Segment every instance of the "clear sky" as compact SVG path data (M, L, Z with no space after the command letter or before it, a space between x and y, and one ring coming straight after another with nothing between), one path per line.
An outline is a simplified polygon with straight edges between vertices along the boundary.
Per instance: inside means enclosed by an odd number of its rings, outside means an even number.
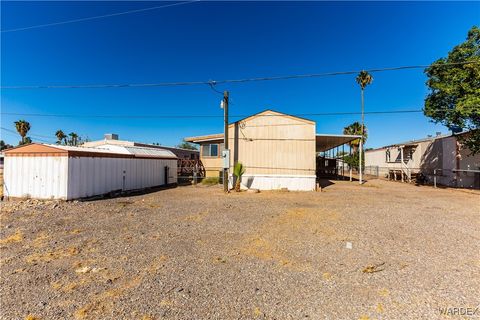
M325 72L426 64L446 55L451 48L465 40L468 29L480 23L480 3L417 2L301 2L201 2L82 22L1 34L1 85L121 83L137 83L210 80ZM219 105L221 96L205 85L188 87L96 89L61 89L1 90L1 112L90 115L95 114L146 115L223 115ZM229 90L233 103L229 108L232 115L248 115L269 108L293 114L360 111L360 91L353 75L323 78L219 85L218 90ZM174 119L150 118L65 118L1 115L1 126L14 131L14 120L23 119L30 121L32 138L54 141L54 132L60 128L67 133L74 131L93 140L102 138L104 133L118 133L122 139L174 146L187 136L222 132L222 118L196 118ZM161 5L166 2L1 2L1 30L106 14ZM418 69L373 74L375 82L366 89L366 111L420 109L427 91L423 71ZM369 129L368 147L375 147L447 131L444 127L433 124L421 114L366 115L366 124ZM318 133L340 134L344 127L361 116L314 116ZM2 130L1 139L17 145L19 136Z

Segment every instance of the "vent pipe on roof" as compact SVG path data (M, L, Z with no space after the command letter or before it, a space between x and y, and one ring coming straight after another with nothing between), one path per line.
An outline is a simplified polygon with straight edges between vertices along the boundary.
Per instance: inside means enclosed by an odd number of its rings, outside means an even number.
M104 134L104 138L107 140L118 140L119 138L118 134L114 134L113 133L109 134Z

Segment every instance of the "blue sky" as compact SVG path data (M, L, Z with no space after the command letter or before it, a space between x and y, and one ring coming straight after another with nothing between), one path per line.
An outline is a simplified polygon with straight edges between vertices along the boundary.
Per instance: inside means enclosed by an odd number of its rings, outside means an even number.
M452 47L464 41L469 28L480 23L480 3L418 2L301 2L201 2L89 21L1 34L1 85L120 83L139 83L223 79L354 70L387 67L428 64L446 55ZM219 105L221 97L207 86L186 87L99 89L61 89L1 90L1 112L88 115L94 114L143 115L223 115ZM219 85L218 90L229 90L233 101L229 111L233 115L252 114L268 108L291 114L335 112L355 112L360 110L360 92L353 75L323 78ZM30 122L32 138L54 141L54 132L59 129L96 140L109 132L118 133L122 139L176 145L185 136L222 132L222 118L148 119L66 118L1 115L1 126L14 131L13 121L23 118ZM162 5L166 2L3 2L1 6L2 30ZM366 111L420 109L427 91L422 69L374 73L374 83L366 89ZM366 124L369 129L368 147L374 147L448 131L444 127L433 124L421 114L366 115ZM349 123L359 120L360 116L316 116L308 118L317 121L317 132L337 134ZM2 130L1 139L16 145L20 137Z

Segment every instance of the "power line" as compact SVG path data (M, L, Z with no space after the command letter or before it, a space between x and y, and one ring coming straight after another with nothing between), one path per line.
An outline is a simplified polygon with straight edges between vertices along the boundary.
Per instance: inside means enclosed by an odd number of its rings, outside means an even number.
M442 67L454 66L470 64L480 64L479 62L474 61L466 62L431 64L433 65L417 65L382 68L378 68L363 70L358 70L320 73L302 74L278 76L262 77L238 79L213 80L203 81L166 82L154 83L139 83L109 84L90 84L68 85L22 85L0 86L0 89L90 89L113 88L129 88L152 87L165 87L182 86L205 85L209 85L213 90L213 85L232 83L241 83L267 81L282 80L325 77L357 74L362 71L366 71L370 73L416 69L424 69L431 66Z
M30 136L42 138L45 138L54 140L54 138L50 136L47 136L35 134L29 133L28 135ZM1 127L0 127L1 129L6 131L9 132L16 134L17 134L19 133L15 131L7 128Z
M56 139L51 138L50 141L44 140L46 139L39 138L36 136L42 137L49 138L49 137L38 135L32 134L27 135L32 138L34 138L31 140L37 140L43 142L51 143L53 139L54 140ZM0 127L0 129L5 131L9 133L15 134L15 136L18 135L18 132L16 132L13 130L8 129L3 127Z
M92 114L88 115L72 114L51 114L29 113L23 113L1 112L2 115L19 116L42 117L76 118L116 118L121 119L125 118L129 119L160 118L172 119L173 118L223 118L223 115L148 115L98 115ZM362 112L328 112L324 113L311 113L289 114L292 116L304 117L305 116L330 116L353 115L358 115ZM378 114L391 114L414 113L419 113L424 111L421 109L413 109L409 110L401 110L379 111L368 111L364 113L373 115ZM239 118L245 118L253 115L230 115L230 117ZM283 114L260 114L254 116L283 116Z
M17 28L2 30L0 32L4 33L11 32L21 31L38 28L53 26L72 23L80 22L98 19L129 14L159 9L163 8L188 4L195 2L202 1L200 0L194 0L192 1L182 2L164 5L146 8L114 13L96 16L75 19L57 22L43 24Z

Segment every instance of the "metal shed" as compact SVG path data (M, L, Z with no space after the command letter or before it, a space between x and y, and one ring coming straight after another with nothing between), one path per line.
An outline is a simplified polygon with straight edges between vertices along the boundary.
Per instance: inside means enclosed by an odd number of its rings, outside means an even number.
M121 191L134 190L165 185L176 184L177 157L170 151L150 148L132 147L123 147L119 146L113 150L55 145L37 144L30 144L5 151L4 178L4 196L11 197L46 199L61 199L68 200L104 194L114 191Z

